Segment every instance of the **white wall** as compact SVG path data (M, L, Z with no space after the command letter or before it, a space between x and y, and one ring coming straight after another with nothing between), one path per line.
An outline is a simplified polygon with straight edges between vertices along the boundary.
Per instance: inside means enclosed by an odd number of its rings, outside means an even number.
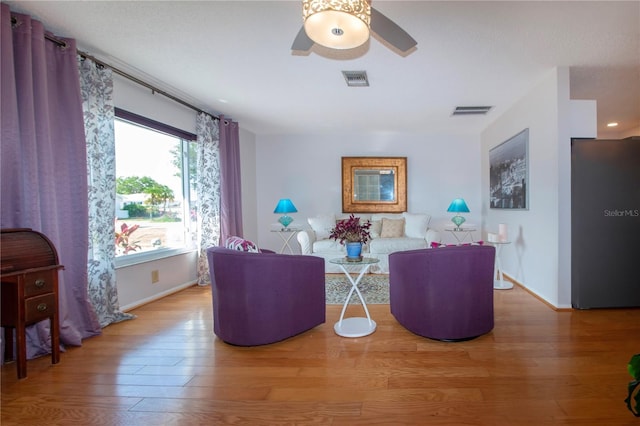
M509 232L508 239L513 243L502 250L502 266L505 272L534 292L554 305L558 304L559 239L558 234L558 196L559 170L557 149L558 143L558 96L557 92L558 76L555 71L551 73L516 104L501 116L481 134L482 156L482 195L486 229L490 232L497 232L498 224L503 223L507 224ZM502 210L489 208L489 150L526 128L529 128L529 210Z
M508 224L510 245L502 249L502 264L504 271L555 307L570 307L571 270L571 224L570 141L573 133L585 137L595 137L595 109L585 103L573 102L569 100L569 73L567 68L558 68L550 72L527 94L483 131L481 135L482 191L484 222L487 231L496 232L500 223ZM529 210L510 210L489 209L489 150L525 128L529 128ZM580 115L582 126L573 119Z
M571 107L570 114L570 130L572 138L593 138L597 133L597 122L592 118L597 116L597 102L594 100L571 100L570 103ZM588 123L592 124L587 128Z
M451 214L445 212L453 198L461 197L465 199L471 211L467 216L467 221L479 225L481 216L480 177L480 141L478 135L466 136L456 135L372 133L368 134L274 135L257 135L256 140L257 207L258 243L261 247L277 250L283 245L277 234L270 232L270 226L277 222L278 216L273 211L279 198L290 198L299 211L293 214L294 224L307 226L306 218L318 214L342 211L341 166L341 156L358 156L407 157L407 175L408 211L430 213L432 217L431 226L441 229L450 222ZM444 238L454 238L446 234ZM300 250L296 242L294 247Z
M187 253L119 268L116 275L119 301L121 309L125 311L160 298L193 285L196 281L197 251ZM151 275L154 270L158 270L159 280L156 284L151 282Z
M180 104L160 94L155 94L150 90L134 82L114 73L113 75L114 83L114 88L113 97L115 106L117 107L172 126L191 133L196 133L196 111Z

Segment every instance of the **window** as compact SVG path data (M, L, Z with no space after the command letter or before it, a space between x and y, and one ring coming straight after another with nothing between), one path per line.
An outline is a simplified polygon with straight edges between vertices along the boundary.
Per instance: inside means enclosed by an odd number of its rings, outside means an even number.
M116 183L115 239L117 266L174 254L178 250L194 250L197 213L197 198L195 186L197 153L194 135L116 108L115 133Z

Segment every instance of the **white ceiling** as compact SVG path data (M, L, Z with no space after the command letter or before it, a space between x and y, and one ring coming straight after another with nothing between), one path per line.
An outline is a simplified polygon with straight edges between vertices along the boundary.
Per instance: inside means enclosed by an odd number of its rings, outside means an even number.
M570 66L572 99L597 99L599 137L616 137L603 126L613 120L620 122L617 133L640 126L640 1L496 2L470 1L373 1L372 6L404 28L418 43L417 49L404 58L373 38L361 48L340 52L314 47L309 55L292 54L290 46L302 24L300 1L80 1L6 1L14 11L27 13L42 21L56 35L76 38L78 48L164 89L206 111L225 114L256 134L378 131L385 132L421 131L477 134L535 85L542 76L557 66ZM451 113L457 105L492 105L492 111L484 117L451 117ZM370 88L347 88L341 70L367 70Z

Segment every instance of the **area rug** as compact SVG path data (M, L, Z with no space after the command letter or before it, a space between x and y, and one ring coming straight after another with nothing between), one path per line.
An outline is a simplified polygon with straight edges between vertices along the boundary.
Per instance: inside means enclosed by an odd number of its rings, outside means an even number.
M388 275L384 274L366 274L362 279L358 286L358 288L362 294L367 304L389 304L389 292ZM351 284L344 274L325 274L326 300L326 304L343 304L351 288ZM354 291L349 302L351 304L361 304L356 292Z

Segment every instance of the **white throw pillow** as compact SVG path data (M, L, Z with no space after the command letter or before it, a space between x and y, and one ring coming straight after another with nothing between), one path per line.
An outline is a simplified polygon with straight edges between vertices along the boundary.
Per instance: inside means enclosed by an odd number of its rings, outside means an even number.
M371 238L380 238L381 231L382 227L382 221L380 220L375 220L371 222L370 232Z
M405 233L407 237L414 238L425 238L429 222L430 222L430 216L425 214L418 214L404 213L405 223Z
M335 215L330 214L328 215L320 215L313 217L308 218L308 222L311 227L315 233L317 240L324 239L328 239L330 234L331 229L335 227L336 223Z

